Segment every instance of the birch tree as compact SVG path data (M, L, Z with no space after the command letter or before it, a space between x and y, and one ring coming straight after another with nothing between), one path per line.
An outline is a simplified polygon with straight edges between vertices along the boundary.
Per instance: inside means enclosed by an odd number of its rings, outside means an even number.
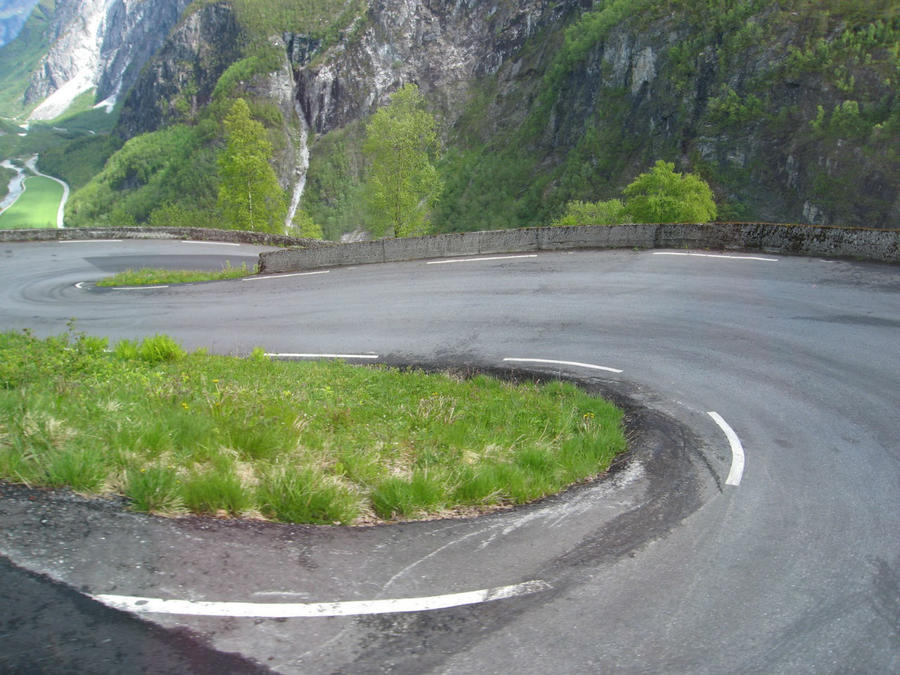
M433 163L438 144L435 118L424 107L424 100L416 84L407 84L392 95L390 104L378 110L367 125L363 150L369 162L365 186L367 210L372 230L377 234L389 234L395 237L423 234L427 231L429 214L442 189L442 182Z
M242 98L237 98L224 121L226 146L219 155L218 165L221 182L218 197L218 205L223 214L226 226L230 228L278 233L282 231L286 210L285 195L269 162L273 150L265 129L261 123L253 119L247 102Z

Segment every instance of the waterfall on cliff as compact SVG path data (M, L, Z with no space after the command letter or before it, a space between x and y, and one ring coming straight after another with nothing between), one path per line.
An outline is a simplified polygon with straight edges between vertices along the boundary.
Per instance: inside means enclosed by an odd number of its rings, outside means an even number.
M294 172L295 181L290 204L285 221L285 231L289 233L296 213L305 188L307 173L309 165L308 130L308 124L299 102L295 96L294 107L300 131L299 144L296 153L296 164Z

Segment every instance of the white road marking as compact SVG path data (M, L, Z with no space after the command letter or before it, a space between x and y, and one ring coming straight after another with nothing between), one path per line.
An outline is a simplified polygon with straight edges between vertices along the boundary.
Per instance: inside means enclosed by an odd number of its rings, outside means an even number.
M622 373L623 371L619 369L597 365L578 362L556 360L533 358L504 358L504 362L534 363L541 364L560 365L577 367L616 373Z
M738 486L740 484L745 462L744 451L740 440L737 435L727 422L717 413L710 411L708 413L725 434L730 444L732 453L732 462L730 470L725 482L728 485Z
M79 282L75 284L75 288L79 289L83 289L84 285L87 282Z
M186 240L182 240L181 243L188 244L204 244L209 245L232 246L241 246L241 243L222 242L202 241Z
M291 277L327 274L331 271L329 270L322 271L318 271L298 273L282 274L277 274L262 276L251 276L242 278L243 281L253 281L267 279L279 279Z
M74 239L72 240L58 240L58 243L118 243L124 241L120 239Z
M266 353L265 355L272 358L284 358L325 359L366 359L371 360L378 359L380 355L374 354L348 354L326 353Z
M152 286L134 286L112 287L112 290L120 291L135 290L143 290L160 289L164 289L170 287L167 285L154 285Z
M426 597L320 603L261 603L192 601L102 594L91 597L110 607L139 614L176 614L180 615L258 618L296 618L350 616L428 611L496 601L540 592L552 588L548 583L538 580L518 584L474 591Z
M499 256L489 257L467 258L458 258L434 261L427 262L426 265L449 264L454 263L475 262L518 259L537 258L537 254L529 254L527 255L521 255Z
M653 255L685 256L692 257L717 258L733 260L748 260L774 262L778 262L779 259L754 256L724 255L718 254L709 254L680 252L654 251Z

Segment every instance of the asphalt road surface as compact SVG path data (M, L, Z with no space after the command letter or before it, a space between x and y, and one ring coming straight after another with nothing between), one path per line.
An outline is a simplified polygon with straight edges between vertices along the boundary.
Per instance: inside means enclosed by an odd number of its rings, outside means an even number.
M73 317L78 330L116 340L167 332L189 347L239 355L260 346L272 353L343 354L370 361L569 377L624 404L629 411L631 454L609 477L534 505L478 518L359 528L301 527L242 521L168 520L129 513L119 501L88 502L73 495L0 487L0 588L17 618L0 623L0 669L60 671L110 638L122 653L158 653L186 673L222 657L220 671L249 672L254 664L281 672L599 673L603 672L900 672L900 347L900 267L775 256L669 251L586 251L442 264L420 262L335 269L319 274L136 290L98 290L90 283L119 268L161 263L170 268L254 264L258 248L172 242L130 242L0 244L0 327L57 335ZM154 664L96 652L94 672L165 671L168 661ZM58 610L68 623L87 626L68 638L44 618ZM140 612L140 621L99 604L96 598ZM104 632L115 615L124 633L111 638ZM43 594L64 593L66 602L42 600ZM21 588L36 587L34 601Z

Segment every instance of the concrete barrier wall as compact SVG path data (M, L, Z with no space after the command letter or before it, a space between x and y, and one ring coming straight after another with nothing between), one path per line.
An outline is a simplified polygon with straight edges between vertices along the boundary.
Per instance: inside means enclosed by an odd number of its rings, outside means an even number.
M530 228L445 234L422 237L341 244L262 233L201 228L155 228L149 227L0 230L0 242L87 239L160 239L231 242L290 248L260 254L260 270L267 273L303 271L338 266L479 255L577 249L652 248L704 249L732 251L756 251L774 254L830 257L893 263L900 263L900 230L827 227L757 223L717 223L713 224L628 225Z
M302 271L327 267L476 255L531 252L545 250L633 248L645 249L664 248L748 251L807 256L823 256L894 263L900 262L900 230L824 227L755 223L718 223L708 224L591 226L556 228L531 228L447 234L405 239L388 239L301 250L290 249L260 254L260 270L269 273Z
M10 230L0 229L0 242L31 241L85 240L96 239L155 239L205 241L243 243L264 246L287 246L307 248L337 246L333 243L307 239L302 239L266 233L204 228L127 227L123 228L103 227L105 228L25 229Z

